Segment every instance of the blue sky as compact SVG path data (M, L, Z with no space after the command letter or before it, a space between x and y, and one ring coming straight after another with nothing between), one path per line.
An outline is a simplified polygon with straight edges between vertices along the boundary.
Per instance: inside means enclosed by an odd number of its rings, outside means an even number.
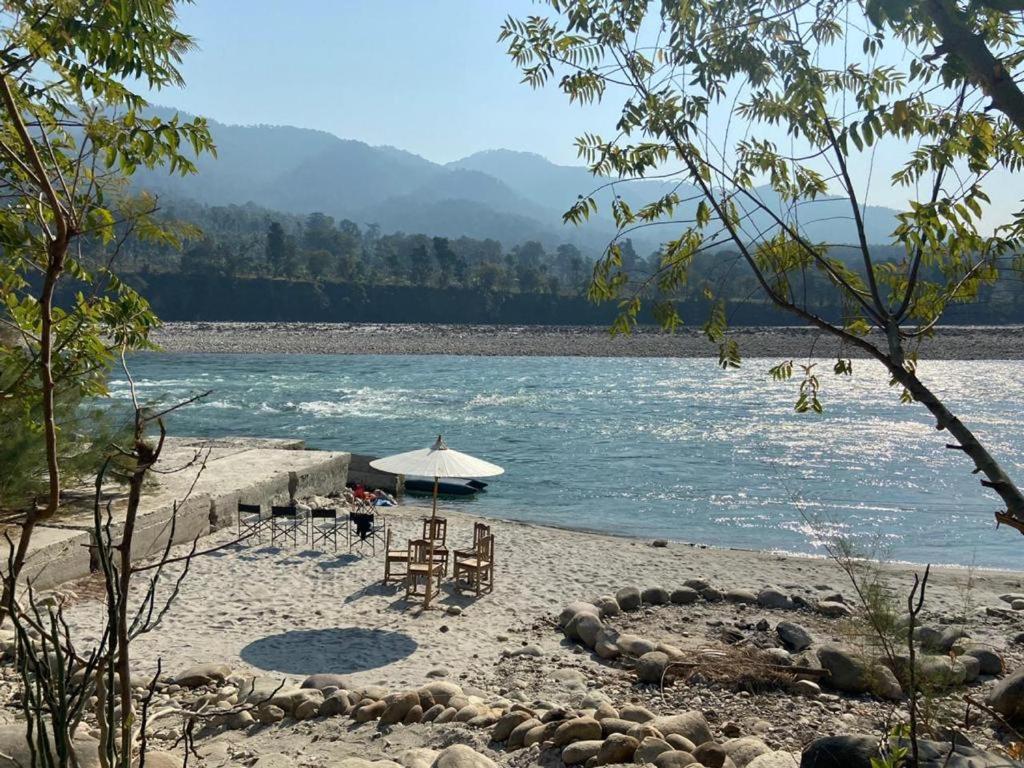
M499 147L537 152L559 163L577 163L572 141L582 130L613 123L616 113L612 104L584 109L570 106L557 88L534 91L519 82L520 76L496 40L502 20L510 13L521 17L539 10L530 0L373 0L247 0L202 0L180 8L181 27L196 38L200 49L187 57L183 68L188 87L153 94L152 101L236 124L271 123L316 128L372 144L390 144L444 163L484 149Z
M496 39L504 17L543 13L547 6L527 0L222 0L199 0L180 7L181 27L195 38L200 49L188 55L182 67L188 86L151 94L151 101L232 124L282 124L319 129L374 145L390 144L438 162L448 162L485 149L504 148L538 153L557 163L580 165L572 141L584 131L612 135L622 98L586 107L571 104L555 85L535 91L520 82L520 74ZM905 156L906 146L876 147L874 172L869 176L870 162L860 162L852 171L860 184L862 201L904 209L913 192L890 186L887 176ZM985 219L987 229L1020 208L1020 194L992 194L995 205ZM1018 187L1008 174L996 173L985 186L1000 192Z

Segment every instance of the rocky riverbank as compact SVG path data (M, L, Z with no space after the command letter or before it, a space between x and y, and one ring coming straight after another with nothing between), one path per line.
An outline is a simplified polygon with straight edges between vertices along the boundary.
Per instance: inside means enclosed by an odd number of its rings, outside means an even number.
M320 323L178 323L168 323L153 334L155 341L167 352L188 353L255 354L391 354L630 357L716 357L717 350L698 329L688 328L671 335L654 329L641 329L631 335L612 337L604 327L488 326ZM923 341L920 354L926 359L991 360L1024 359L1024 335L1020 327L948 327L941 327L934 338ZM835 339L816 330L797 327L737 327L730 332L745 357L800 357L863 356L855 350L841 348Z

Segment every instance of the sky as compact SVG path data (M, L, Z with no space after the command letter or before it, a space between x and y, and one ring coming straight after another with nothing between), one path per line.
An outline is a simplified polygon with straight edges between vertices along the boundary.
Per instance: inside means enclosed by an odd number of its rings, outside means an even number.
M194 37L199 48L186 56L182 69L187 86L150 94L150 101L231 124L276 124L318 129L373 145L391 145L443 164L486 149L503 148L537 153L556 163L580 165L573 141L585 131L611 136L623 100L611 98L597 105L573 106L555 84L535 91L520 81L521 75L497 39L503 19L545 12L546 5L525 0L249 0L200 0L180 6L180 27ZM906 156L907 146L877 147L873 160L853 169L863 202L904 209L914 193L887 183L889 175ZM1009 175L997 174L990 178L994 208L985 216L983 229L990 229L1021 208L1021 194L1004 192L1019 186Z
M233 124L284 124L325 130L345 138L396 146L438 162L452 161L484 149L505 148L535 152L561 164L578 164L572 139L598 122L611 127L617 115L612 103L585 109L571 106L558 89L530 90L496 39L507 14L526 16L539 10L530 0L361 0L200 0L180 8L180 27L197 39L199 50L187 56L182 69L188 86L152 94L151 101Z

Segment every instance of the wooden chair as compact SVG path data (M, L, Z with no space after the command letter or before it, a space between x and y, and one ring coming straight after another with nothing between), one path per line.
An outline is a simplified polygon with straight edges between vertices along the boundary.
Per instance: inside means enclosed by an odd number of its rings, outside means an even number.
M449 566L449 551L446 545L447 518L423 518L423 533L422 538L433 542L434 561L441 563L443 575L447 575Z
M473 591L477 597L492 592L494 577L494 538L491 533L478 539L472 553L459 553L454 559L454 586L457 591ZM473 555L467 558L465 554Z
M387 528L385 535L385 566L383 584L387 584L392 582L401 583L406 579L408 573L409 551L404 548L400 549L392 547L392 528Z
M258 541L262 542L262 536L268 525L269 519L262 517L261 504L251 504L238 502L237 511L238 539L255 537Z
M310 548L315 548L318 542L323 541L325 547L329 543L333 546L333 551L337 552L337 544L338 522L336 508L322 508L320 509L312 509L310 513Z
M290 542L293 546L298 545L300 532L304 543L308 539L307 517L300 516L297 508L290 506L272 506L270 522L271 538L271 544L275 546L279 537Z
M491 529L489 525L479 522L475 522L473 529L473 541L470 549L458 550L454 550L453 555L455 559L464 558L462 559L474 558L476 555L476 548L479 540L491 534Z
M425 603L437 597L440 592L440 582L443 576L441 563L430 557L432 542L426 539L409 540L408 549L408 559L406 579L406 599L423 598Z

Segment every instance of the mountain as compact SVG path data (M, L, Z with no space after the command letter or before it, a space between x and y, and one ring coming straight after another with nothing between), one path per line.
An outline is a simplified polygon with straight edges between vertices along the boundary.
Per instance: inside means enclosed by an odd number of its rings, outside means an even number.
M653 180L618 182L596 179L585 167L557 165L536 154L499 149L477 153L444 166L391 146L373 146L322 131L285 126L237 126L208 121L218 154L198 159L199 174L181 179L157 170L139 169L132 183L171 198L185 198L212 205L248 203L299 215L317 211L363 224L377 223L385 231L404 231L451 237L465 236L500 239L507 247L534 238L550 248L568 241L596 255L616 232L607 205L617 194L634 209L674 189L684 198L694 190L675 181ZM856 238L844 199L814 202L814 219L805 226L810 238L838 242L854 242ZM562 214L580 196L603 184L608 186L600 194L601 211L582 227L562 224ZM644 228L632 234L637 252L648 253L679 231L676 226ZM887 243L895 222L893 210L868 209L869 241ZM746 221L753 232L769 227L770 219L762 213ZM682 204L676 219L692 219L697 203ZM153 112L168 116L175 110L154 107ZM762 191L763 199L777 206L777 201Z

